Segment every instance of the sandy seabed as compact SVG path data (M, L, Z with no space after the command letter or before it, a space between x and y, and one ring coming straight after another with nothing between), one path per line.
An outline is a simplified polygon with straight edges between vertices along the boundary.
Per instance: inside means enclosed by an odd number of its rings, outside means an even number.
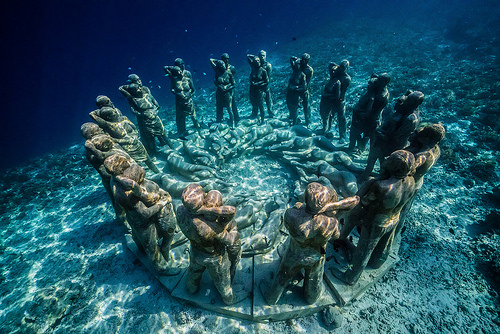
M400 251L401 262L357 301L343 308L343 324L334 333L500 333L499 309L500 239L498 228L498 200L493 189L499 180L500 123L498 113L500 106L500 66L494 49L471 49L445 39L440 30L409 31L367 23L355 30L339 25L286 45L279 52L268 56L275 69L273 74L275 107L279 117L286 118L284 91L289 74L288 57L308 52L316 72L312 87L313 128L320 126L318 111L321 88L326 80L328 62L349 58L352 67L349 72L353 79L346 98L349 104L354 104L363 92L372 71L387 71L392 75L390 107L408 89L420 90L427 96L420 110L423 122L442 122L447 130L447 138L442 142L442 157L429 173L409 215ZM0 333L209 333L213 332L236 333L256 332L329 333L319 314L293 320L263 324L229 318L184 304L174 299L125 246L122 227L114 218L114 213L96 172L85 162L82 145L77 145L4 173L0 178ZM196 99L199 114L207 121L214 117L213 89L202 89ZM247 78L239 77L238 93L240 112L244 117L250 114L250 107L246 97ZM256 182L256 191L267 192L266 184ZM287 175L284 166L276 175ZM228 174L238 177L238 169Z

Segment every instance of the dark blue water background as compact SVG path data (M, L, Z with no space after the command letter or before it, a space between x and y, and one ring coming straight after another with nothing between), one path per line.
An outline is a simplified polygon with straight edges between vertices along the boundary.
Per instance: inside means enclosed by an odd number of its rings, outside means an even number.
M162 106L173 102L162 67L173 63L175 58L182 57L192 71L197 87L207 87L212 84L213 74L207 59L228 52L242 75L248 75L249 70L245 57L246 52L256 53L261 49L267 49L269 54L279 51L280 46L304 38L311 38L311 31L327 23L349 20L356 30L356 22L369 18L380 18L380 24L387 20L418 26L422 22L433 21L437 28L453 32L456 38L464 38L460 29L466 29L487 15L489 6L498 6L497 1L454 1L451 9L449 1L298 1L294 0L266 1L100 1L9 1L2 4L0 26L2 46L1 56L3 73L2 89L2 123L0 153L0 169L16 166L41 155L83 142L79 133L80 124L90 120L88 113L95 108L95 97L100 94L108 95L123 112L129 108L116 88L125 81L129 73L138 73ZM338 37L332 30L332 37Z

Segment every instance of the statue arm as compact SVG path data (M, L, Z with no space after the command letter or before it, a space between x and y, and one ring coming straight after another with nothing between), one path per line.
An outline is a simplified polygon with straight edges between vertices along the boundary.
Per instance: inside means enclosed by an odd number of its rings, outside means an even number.
M209 60L211 65L215 72L216 66L216 64L217 60L215 59L210 58Z
M128 85L123 85L119 87L119 91L128 99L126 100L130 100L132 98L131 94L127 91Z
M144 220L148 220L156 214L163 208L166 203L162 201L150 207L147 207L143 202L139 201L137 201L137 202L134 206L135 211L140 214L140 215Z

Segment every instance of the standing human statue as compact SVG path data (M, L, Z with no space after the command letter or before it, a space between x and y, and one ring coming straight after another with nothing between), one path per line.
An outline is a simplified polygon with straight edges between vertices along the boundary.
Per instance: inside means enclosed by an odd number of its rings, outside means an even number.
M259 58L261 67L265 69L267 73L268 78L268 82L266 86L264 88L264 99L266 103L268 113L270 118L274 117L273 108L273 104L271 92L269 84L271 79L272 70L272 66L267 60L267 56L266 51L262 50L260 50L259 54Z
M164 126L158 114L160 107L158 103L151 93L149 89L137 83L132 83L120 86L119 90L126 98L131 108L131 111L136 115L141 139L146 149L150 155L154 155L158 152L154 138L158 138L160 145L165 145L169 143ZM131 81L130 76L139 78L137 75L129 75L129 81ZM141 83L140 79L136 80ZM169 146L172 146L171 142Z
M223 60L210 59L210 61L215 73L215 77L214 82L216 86L216 122L221 123L223 119L223 110L225 107L228 113L229 117L228 125L232 128L235 126L236 120L236 116L233 111L232 101L234 98L233 94L234 86L234 78L232 72L226 68L226 66Z
M175 275L180 273L180 269L171 267L170 250L176 227L176 217L173 209L171 196L159 187L155 182L145 179L144 169L131 160L122 155L116 154L105 159L104 164L108 172L112 175L111 186L116 202L122 206L126 213L127 220L131 227L133 238L140 251L145 252L154 270L160 275ZM162 240L159 246L160 239Z
M193 80L190 72L185 69L183 60L178 57L175 61L175 66L164 66L165 73L170 77L171 83L171 92L175 95L176 115L176 121L177 131L180 138L184 139L188 133L186 129L186 116L190 116L193 126L196 130L200 130L200 125L197 119L193 101L192 98L195 92Z
M300 97L303 96L305 90L307 90L307 82L306 75L302 71L300 65L301 60L296 57L291 57L290 62L292 70L292 73L288 83L286 99L287 106L289 110L289 122L292 126L298 124L297 113L300 101Z
M353 151L356 147L363 152L369 139L371 143L374 140L375 132L380 122L380 116L389 101L389 93L386 85L390 82L390 76L386 73L378 74L374 73L368 82L367 91L360 99L353 109L352 122L351 121L349 151Z
M264 110L264 100L265 90L269 83L269 77L266 70L261 66L259 58L253 55L248 54L247 59L251 67L250 80L250 89L249 91L252 108L251 118L256 118L260 113L260 122L263 123L265 115Z
M88 115L117 143L138 163L149 167L154 173L159 173L159 171L150 157L141 141L139 139L139 134L134 124L116 108L114 106L110 100L105 96L99 95L96 103L99 109L93 111Z
M414 154L416 162L416 170L413 176L415 183L415 188L408 203L403 207L395 234L395 239L399 246L401 239L401 232L404 226L407 215L419 190L422 188L425 175L437 161L440 155L439 143L444 139L446 131L441 124L431 124L417 130L409 145L405 150L406 150Z
M130 230L130 227L127 222L125 212L124 210L114 199L110 183L111 179L111 174L108 173L104 165L104 160L108 157L115 154L119 154L123 155L129 159L133 159L118 144L95 123L88 122L81 125L81 134L86 140L85 145L85 154L87 159L100 175L103 185L111 200L118 221L124 224L126 231Z
M323 134L328 137L331 137L331 133L330 133L334 107L340 99L341 89L341 83L339 79L335 75L335 71L337 67L334 63L329 63L328 69L330 77L323 90L320 103L320 115L322 122L322 126Z
M374 138L370 145L370 150L365 170L365 174L370 173L373 169L376 161L379 160L381 164L385 158L395 151L405 148L408 144L408 140L417 128L419 123L419 107L422 103L424 99L424 94L419 91L408 91L405 95L401 96L397 101L394 108L395 112L377 128Z
M231 65L230 62L230 58L228 53L223 53L220 58L224 63L226 67L226 69L230 71L233 78L234 81L236 77L236 71L235 66ZM234 88L233 86L232 92L232 96L233 96L231 105L235 120L235 124L237 124L238 123L240 119L236 103L236 98Z
M186 287L189 293L194 294L199 290L203 272L207 270L224 303L229 305L238 301L233 291L231 283L241 252L240 238L236 227L232 222L236 212L235 206L222 206L222 199L219 192L210 192L206 195L199 184L189 184L182 193L182 205L178 207L177 213L179 228L190 241L191 248L189 269L187 274Z
M331 114L332 118L336 116L337 118L338 127L340 144L344 144L346 139L346 128L345 105L345 96L347 89L351 82L351 77L347 73L349 66L349 60L342 60L339 65L333 64L334 68L333 76L334 80L337 79L340 83L340 94L339 98L333 101Z
M303 107L305 122L305 126L309 126L311 117L310 104L310 94L309 90L310 84L313 74L313 68L309 64L310 56L308 53L304 53L301 57L300 64L300 70L305 74L306 80L306 88L301 94L302 103Z
M323 290L323 279L325 260L326 246L329 239L336 239L340 233L336 216L337 210L348 210L354 207L359 202L359 198L355 196L338 201L337 194L333 188L326 187L316 182L308 183L305 193L305 203L298 202L294 207L286 210L284 217L284 223L290 234L288 247L281 260L279 268L270 285L263 280L260 284L261 293L268 304L273 305L277 303L286 288L301 270L305 269L305 274L303 286L305 299L308 304L313 304L320 296Z
M351 285L358 281L367 264L373 268L379 268L387 259L390 254L401 211L404 206L410 199L414 191L415 185L413 174L415 170L415 159L412 153L402 150L394 151L383 163L380 178L368 180L357 193L361 201L349 214L341 231L339 240L346 240L352 229L356 226L361 228L360 237L351 258L351 264L344 273L332 269L332 273L338 278L346 283Z

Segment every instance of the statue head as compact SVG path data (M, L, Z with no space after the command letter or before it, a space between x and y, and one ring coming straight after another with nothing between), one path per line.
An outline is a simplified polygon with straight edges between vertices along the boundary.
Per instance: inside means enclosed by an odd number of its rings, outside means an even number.
M310 58L310 55L308 53L304 53L301 57L301 62L300 62L303 67L307 66L309 62Z
M91 139L92 138L97 135L103 135L105 134L104 130L99 127L96 123L89 122L82 124L80 131L82 136L87 140Z
M348 69L350 65L349 61L345 59L344 60L343 59L339 65L339 70L345 73Z
M226 65L224 61L222 60L217 60L216 63L215 71L219 74L221 74L225 72L226 70Z
M229 64L230 58L228 53L223 53L220 58L226 65Z
M106 106L106 107L101 108L99 113L100 117L107 121L112 122L116 122L120 121L120 117L121 117L120 113L116 110L116 108Z
M204 201L204 206L209 208L218 207L222 206L223 203L222 198L222 194L217 190L210 190L206 195Z
M331 188L322 185L316 182L312 182L307 185L305 192L305 197L306 209L308 213L315 214L319 212L325 205L331 202L336 202L338 198L335 190Z
M433 146L439 144L440 141L444 139L445 135L445 128L440 124L431 124L419 129L418 128L416 135L416 139L421 143L426 146Z
M103 134L99 135L97 135L92 138L91 141L94 146L99 150L103 152L109 152L114 147L114 143L111 137L107 135Z
M142 85L142 82L138 75L134 74L129 74L127 82L129 83L133 83L139 85L139 86Z
M129 167L124 170L122 174L124 176L140 184L144 183L145 175L145 171L143 167L134 162L132 162Z
M259 52L259 57L262 63L266 62L267 55L266 52L267 51L261 50Z
M402 96L398 99L394 108L398 112L404 113L405 114L409 114L418 108L419 105L423 102L424 98L424 94L419 91L413 91L409 90L406 94Z
M407 151L403 150L397 150L390 155L382 164L381 169L382 173L386 176L402 179L409 175L413 175L415 171L415 158L413 154Z
M125 170L130 167L132 163L128 158L123 155L119 154L113 154L105 159L104 164L104 165L106 169L110 174L117 175L122 175Z
M144 95L140 85L133 83L128 86L128 90L131 95L135 97L141 97Z
M176 58L174 61L174 65L180 68L181 71L184 71L185 70L185 66L184 61L180 58Z
M183 204L190 213L196 213L204 204L205 194L202 188L199 184L190 184L183 191L181 196Z
M110 99L106 96L102 95L99 95L96 99L96 104L98 108L106 107L113 107L114 109L114 106Z

